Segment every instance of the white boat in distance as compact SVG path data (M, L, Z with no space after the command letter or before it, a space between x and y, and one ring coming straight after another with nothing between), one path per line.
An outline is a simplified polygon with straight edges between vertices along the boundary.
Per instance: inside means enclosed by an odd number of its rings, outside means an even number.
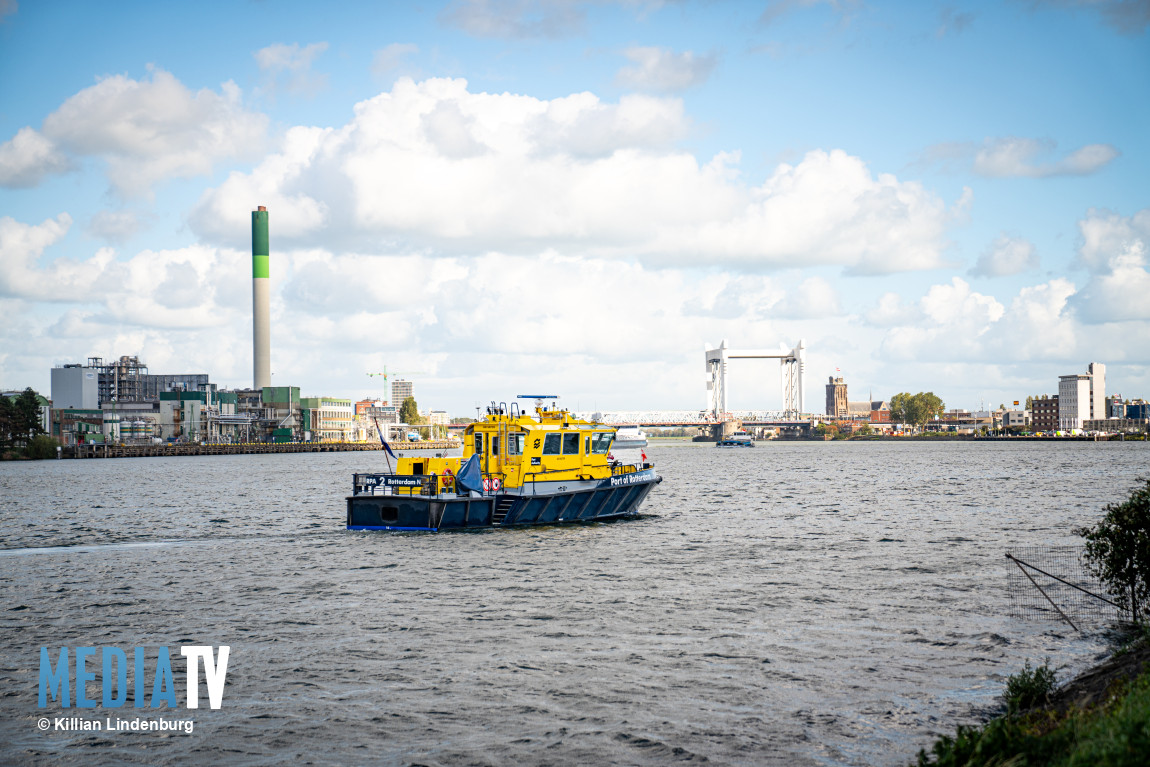
M618 428L616 433L615 440L612 446L613 449L624 449L643 448L647 446L647 434L638 427L627 426Z

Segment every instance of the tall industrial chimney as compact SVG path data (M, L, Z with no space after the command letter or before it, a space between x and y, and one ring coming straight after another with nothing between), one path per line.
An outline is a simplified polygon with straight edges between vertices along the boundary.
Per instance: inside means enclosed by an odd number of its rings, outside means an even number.
M268 214L266 207L261 205L257 210L252 212L252 270L253 302L253 377L255 390L271 386L270 355L270 315L269 255Z

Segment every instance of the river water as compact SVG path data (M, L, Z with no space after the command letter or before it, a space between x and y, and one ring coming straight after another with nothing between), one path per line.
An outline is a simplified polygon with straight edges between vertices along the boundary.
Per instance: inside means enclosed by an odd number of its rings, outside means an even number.
M718 450L708 445L652 444L646 451L666 480L648 496L639 519L582 526L435 534L346 532L343 501L354 471L380 470L378 454L354 453L0 463L0 763L93 764L658 764L707 760L719 764L907 764L935 735L976 720L995 705L1006 675L1049 656L1064 678L1090 664L1106 646L1100 635L1081 636L1056 623L1025 623L1008 616L1004 551L1012 545L1075 544L1071 528L1098 518L1105 503L1122 500L1150 462L1146 443L773 443L750 450ZM40 647L64 647L147 648L149 689L156 648L171 647L179 709L61 709L57 701L37 708ZM222 706L216 710L185 708L183 645L231 646ZM66 715L102 720L108 716L193 719L193 733L39 731L39 717ZM88 697L100 699L99 663L97 675Z

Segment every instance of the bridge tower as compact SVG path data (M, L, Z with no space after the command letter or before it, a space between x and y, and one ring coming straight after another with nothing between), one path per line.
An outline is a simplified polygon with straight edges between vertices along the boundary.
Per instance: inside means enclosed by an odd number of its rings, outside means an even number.
M718 348L712 349L705 347L705 356L707 375L707 411L717 420L722 420L728 409L727 361L733 359L779 359L782 370L784 390L784 417L798 420L805 411L804 379L805 375L805 339L800 339L797 346L790 350L735 350L727 348L727 343L724 339Z

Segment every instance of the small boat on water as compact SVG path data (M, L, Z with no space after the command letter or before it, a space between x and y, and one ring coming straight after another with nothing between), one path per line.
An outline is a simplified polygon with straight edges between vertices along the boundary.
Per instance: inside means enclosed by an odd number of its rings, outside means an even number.
M346 525L348 530L413 530L428 531L596 521L635 515L651 489L662 480L650 462L624 463L609 457L617 428L575 418L565 409L543 407L544 397L520 396L537 400L534 415L521 410L518 403L490 403L485 418L466 427L462 457L406 456L397 459L394 473L354 473L352 495L346 498Z
M752 435L741 429L734 432L727 437L718 441L716 446L722 448L754 447L754 441Z
M647 446L647 434L641 430L638 426L626 426L617 428L614 445L615 450L643 448Z

